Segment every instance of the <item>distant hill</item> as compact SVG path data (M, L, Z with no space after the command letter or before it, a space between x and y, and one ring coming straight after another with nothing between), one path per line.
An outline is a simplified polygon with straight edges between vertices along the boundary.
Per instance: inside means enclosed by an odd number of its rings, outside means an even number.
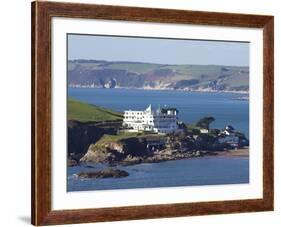
M234 91L247 92L249 89L249 67L214 65L175 65L159 64L136 62L123 62L113 61L91 60L82 60L70 60L68 63L68 86L73 87L88 87L111 88L119 88L117 87L130 88L157 89L165 89L205 91Z
M76 120L81 122L94 121L108 121L121 120L122 118L122 114L117 112L116 112L103 108L93 105L91 105L71 99L69 99L68 102L68 120Z

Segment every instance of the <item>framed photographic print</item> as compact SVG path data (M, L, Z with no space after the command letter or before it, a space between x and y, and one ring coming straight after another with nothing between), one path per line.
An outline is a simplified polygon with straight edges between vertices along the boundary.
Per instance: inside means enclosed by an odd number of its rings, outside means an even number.
M274 198L273 169L273 96L274 17L270 16L129 7L37 1L32 3L32 224L45 225L155 218L245 212L272 211Z

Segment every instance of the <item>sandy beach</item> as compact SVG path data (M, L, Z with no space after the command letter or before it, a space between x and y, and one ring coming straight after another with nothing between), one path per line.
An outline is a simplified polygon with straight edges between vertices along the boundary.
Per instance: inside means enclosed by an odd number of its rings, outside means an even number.
M236 150L232 150L220 152L217 152L217 155L221 156L236 157L249 157L249 147L245 147L245 148L238 149Z

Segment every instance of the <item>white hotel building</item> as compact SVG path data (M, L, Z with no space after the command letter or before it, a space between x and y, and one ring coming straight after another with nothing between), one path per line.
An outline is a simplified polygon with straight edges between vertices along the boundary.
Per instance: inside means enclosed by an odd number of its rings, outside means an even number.
M158 133L170 133L178 130L178 125L177 123L178 119L177 114L178 116L178 110L174 108L158 108L158 110L154 111L152 110L151 105L148 108L143 111L136 111L130 110L124 111L123 127L127 128L129 130L134 132L143 131L150 131Z

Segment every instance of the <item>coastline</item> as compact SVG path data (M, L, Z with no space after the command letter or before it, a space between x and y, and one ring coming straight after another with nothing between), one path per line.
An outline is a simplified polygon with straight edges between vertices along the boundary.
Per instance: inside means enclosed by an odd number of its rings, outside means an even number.
M176 152L172 154L167 154L167 152L165 152L159 155L159 153L154 155L155 156L139 159L141 158L133 158L128 160L124 160L120 163L116 163L112 166L117 165L125 166L130 165L136 165L144 163L155 163L171 161L190 159L194 158L209 157L227 157L231 158L244 157L249 157L249 148L247 147L243 147L245 148L240 148L235 150L217 151L205 151L207 152L202 151L183 153Z
M234 157L249 157L249 147L244 147L246 148L239 148L241 149L227 151L217 152L218 157L219 156Z
M243 147L245 148L240 148L235 150L219 151L201 151L185 153L181 153L175 152L177 153L164 152L158 153L153 156L149 157L133 157L127 158L124 160L118 162L106 163L88 162L84 162L76 163L76 165L68 165L68 167L72 167L84 163L83 165L87 165L92 167L92 164L105 164L109 166L107 167L126 166L137 165L147 163L157 163L170 161L183 160L195 158L208 157L222 157L235 158L242 157L246 158L249 157L249 147Z
M234 94L249 95L249 91L242 91L224 90L218 90L200 89L177 89L167 88L163 88L157 87L159 88L147 87L140 88L130 87L132 88L126 87L119 87L119 86L112 88L95 87L87 86L68 86L68 88L72 88L91 89L118 89L137 90L142 90L161 91L172 91L187 92L191 92L210 93L227 93Z

